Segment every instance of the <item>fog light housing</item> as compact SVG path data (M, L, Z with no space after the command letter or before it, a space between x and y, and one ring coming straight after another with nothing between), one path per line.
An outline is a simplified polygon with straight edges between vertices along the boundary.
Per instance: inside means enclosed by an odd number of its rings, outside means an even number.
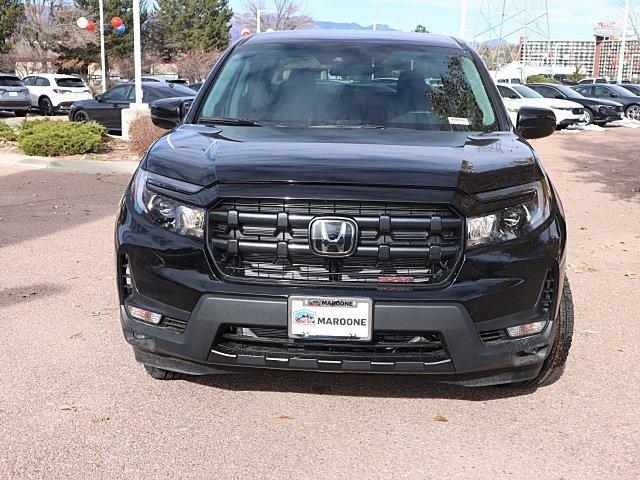
M129 315L133 318L137 320L155 325L157 325L161 322L162 318L162 314L155 313L135 306L127 305L126 309Z
M509 337L514 338L519 338L533 335L538 334L542 332L547 322L545 321L538 321L540 322L535 322L517 326L509 327L506 329Z

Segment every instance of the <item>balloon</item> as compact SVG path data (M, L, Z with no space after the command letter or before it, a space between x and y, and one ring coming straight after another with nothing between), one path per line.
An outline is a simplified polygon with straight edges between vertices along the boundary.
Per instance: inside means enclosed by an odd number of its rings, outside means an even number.
M123 22L121 18L117 16L116 16L112 18L110 23L116 29L122 25L123 25Z
M88 26L89 22L89 20L85 17L81 17L77 19L76 24L79 28L84 29Z
M121 25L116 28L115 27L115 32L119 34L121 34L125 33L126 29L125 25Z
M90 20L89 19L88 25L84 28L89 32L93 32L96 27L96 23Z

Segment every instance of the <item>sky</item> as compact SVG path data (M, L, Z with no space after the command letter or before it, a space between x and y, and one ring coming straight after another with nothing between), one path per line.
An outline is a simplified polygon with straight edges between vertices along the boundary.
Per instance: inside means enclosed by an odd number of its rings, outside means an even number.
M295 0L301 3L306 11L314 20L350 23L354 22L363 25L370 25L374 23L383 23L399 30L411 30L413 22L413 13L412 0ZM593 38L593 30L597 22L619 20L623 15L623 0L548 0L549 8L549 28L552 39L563 40L589 40ZM461 0L416 0L416 23L425 25L430 32L451 35L458 35L460 23L460 10ZM502 0L468 0L466 39L473 39L476 32L482 31L484 22L480 13L482 4L501 5ZM544 0L507 0L507 9L512 8L517 4L525 5L544 4ZM238 12L244 11L243 0L230 0L231 6ZM491 8L494 18L499 9ZM640 1L632 0L632 3L638 3L640 8ZM271 0L266 0L267 8Z

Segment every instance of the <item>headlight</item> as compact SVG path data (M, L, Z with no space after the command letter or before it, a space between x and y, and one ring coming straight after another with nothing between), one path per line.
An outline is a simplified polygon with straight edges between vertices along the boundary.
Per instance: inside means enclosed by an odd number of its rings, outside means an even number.
M200 208L187 206L175 200L165 197L150 190L147 185L148 174L145 170L139 169L132 183L131 194L134 207L136 211L147 218L153 224L177 234L199 239L204 238L204 226L205 210Z
M509 195L530 196L525 202L481 216L467 218L467 248L488 244L502 242L518 238L534 230L543 224L550 217L550 202L549 187L546 181L540 181L509 189Z

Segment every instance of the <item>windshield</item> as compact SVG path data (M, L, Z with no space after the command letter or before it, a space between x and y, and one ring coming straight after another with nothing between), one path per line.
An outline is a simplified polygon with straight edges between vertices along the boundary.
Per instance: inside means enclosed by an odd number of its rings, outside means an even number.
M83 81L77 78L58 78L55 80L57 85L61 87L72 88L81 88L85 87L85 85Z
M522 97L527 98L543 98L543 96L539 94L539 93L528 87L523 85L513 85L512 88L518 92Z
M579 99L580 98L584 98L584 96L571 88L564 86L560 86L556 85L555 88L556 88L562 92L566 97Z
M609 87L620 96L635 96L635 95L632 91L628 90L625 88L618 85L610 85Z
M0 86L5 86L18 87L23 85L17 77L5 76L0 76Z
M197 121L220 119L241 119L287 127L324 128L398 128L424 130L490 131L498 128L497 119L483 82L473 60L456 50L417 45L361 44L353 42L243 45L228 60L207 95Z

